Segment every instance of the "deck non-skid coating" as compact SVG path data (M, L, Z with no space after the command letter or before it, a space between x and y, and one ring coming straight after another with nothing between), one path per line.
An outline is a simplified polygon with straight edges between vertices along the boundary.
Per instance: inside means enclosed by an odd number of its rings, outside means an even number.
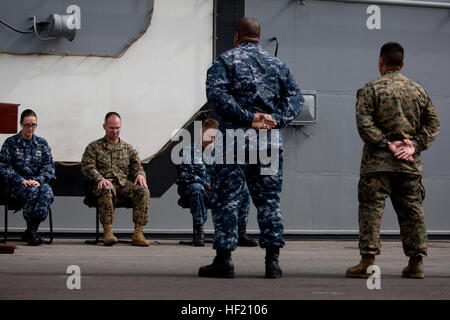
M233 254L236 279L198 278L198 268L211 263L215 253L210 244L203 247L192 247L178 244L176 240L155 239L150 237L150 246L145 248L135 247L125 243L110 247L86 245L83 239L56 239L52 245L31 247L18 242L15 254L0 254L0 300L15 299L101 299L136 300L145 299L168 300L284 300L359 299L363 300L380 299L445 299L450 299L449 241L429 241L429 256L425 260L425 280L403 279L400 271L406 266L408 259L404 256L400 241L383 241L382 254L375 260L381 271L380 289L368 289L366 280L345 278L346 268L358 264L360 256L355 241L287 241L285 248L281 250L280 265L283 270L283 278L275 280L264 278L264 249L239 247ZM67 272L67 268L73 265L78 266L80 273L80 289L68 289L67 282L74 283L69 277L74 275L73 271Z

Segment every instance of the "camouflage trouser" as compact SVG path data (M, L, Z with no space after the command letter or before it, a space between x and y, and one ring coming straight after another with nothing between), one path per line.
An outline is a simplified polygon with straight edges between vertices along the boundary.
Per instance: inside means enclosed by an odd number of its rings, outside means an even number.
M192 183L186 187L186 193L190 199L190 211L193 217L193 225L204 225L207 220L207 214L209 199L208 193L200 183Z
M279 169L275 175L261 175L261 167L270 167L270 164L266 165L259 164L215 164L212 185L212 214L215 231L213 249L221 248L229 250L233 250L237 247L238 233L237 227L238 223L238 213L240 208L243 203L250 203L242 201L247 196L245 184L246 182L250 192L253 202L257 209L257 218L260 231L259 243L262 248L271 247L284 247L283 232L283 219L279 201L279 195L282 185L282 156L280 152L279 161Z
M44 183L39 187L19 185L15 185L11 188L7 188L6 193L10 195L13 198L19 200L22 204L22 210L24 218L27 221L37 219L41 221L45 220L48 214L48 209L50 205L54 200L53 192L50 185Z
M248 217L250 209L250 193L248 188L247 185L246 185L242 194L241 201L238 212L238 225L245 226L247 226L248 221Z
M118 196L122 198L131 198L133 205L133 222L136 224L145 225L148 221L148 216L150 197L150 193L148 189L138 184L135 187L131 181L127 181L126 185L122 186L115 180L109 180L113 183L112 186L107 186L101 189L94 187L92 191L95 197L97 197L100 222L103 224L112 224L116 200Z
M193 217L193 225L204 225L207 220L207 212L210 199L210 192L206 191L202 185L198 183L194 183L189 185L186 189L186 193L190 198L190 211ZM248 222L248 216L250 208L250 194L247 186L245 186L238 212L238 224L241 225L246 226Z
M406 173L396 172L376 172L367 174L361 175L358 187L359 211L359 224L360 226L359 247L361 254L379 254L381 246L380 233L381 224L386 198L389 196L397 215L400 227L400 234L403 245L403 249L406 256L427 256L427 235L422 204L425 196L425 190L421 182L421 176Z

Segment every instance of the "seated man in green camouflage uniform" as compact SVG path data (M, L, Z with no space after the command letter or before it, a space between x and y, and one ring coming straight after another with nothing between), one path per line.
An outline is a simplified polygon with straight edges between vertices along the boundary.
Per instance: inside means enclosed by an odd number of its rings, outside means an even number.
M408 266L402 272L402 277L424 279L423 261L422 257L427 255L427 235L422 204L425 193L421 180L422 176L422 165L420 153L430 147L439 131L440 125L437 113L429 97L423 88L400 73L404 63L404 49L397 43L386 43L381 49L379 63L380 77L370 82L362 89L358 90L356 108L356 117L357 127L364 144L358 189L359 209L359 247L362 258L360 264L347 270L347 277L368 278L367 267L375 263L375 255L379 254L381 245L380 236L381 221L386 197L390 197L398 218L404 253L410 258Z
M135 224L135 230L132 237L132 244L138 246L148 246L149 242L145 238L143 234L143 229L148 221L148 212L149 208L150 194L146 181L146 176L137 153L132 146L128 144L119 138L121 127L121 120L120 115L114 112L110 112L105 117L105 121L103 127L106 133L105 137L92 142L87 147L82 158L81 169L83 177L89 179L92 183L92 193L98 200L98 207L100 219L104 229L104 246L111 246L118 242L112 231L114 208L117 196L125 198L131 198L133 205L133 221Z

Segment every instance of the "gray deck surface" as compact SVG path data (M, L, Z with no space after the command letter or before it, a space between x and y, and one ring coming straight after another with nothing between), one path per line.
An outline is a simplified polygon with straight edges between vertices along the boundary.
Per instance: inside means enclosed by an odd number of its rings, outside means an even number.
M365 279L349 279L344 276L346 268L355 264L360 260L356 241L286 241L286 247L281 251L280 264L284 273L283 278L275 280L264 278L264 249L239 247L233 254L236 275L236 279L221 279L199 278L197 274L199 267L210 263L215 253L210 242L204 247L181 246L176 240L152 239L150 247L142 248L120 243L113 247L96 246L84 244L82 239L57 239L50 245L31 247L19 242L9 242L18 245L15 254L0 254L0 300L20 299L64 299L173 300L279 300L366 299L427 299L450 300L450 240L429 241L429 256L425 260L425 280L404 279L400 276L402 268L407 264L400 241L383 241L382 253L376 261L381 271L381 289L369 290ZM66 271L69 265L78 265L81 272L81 289L68 290L67 285L69 275Z

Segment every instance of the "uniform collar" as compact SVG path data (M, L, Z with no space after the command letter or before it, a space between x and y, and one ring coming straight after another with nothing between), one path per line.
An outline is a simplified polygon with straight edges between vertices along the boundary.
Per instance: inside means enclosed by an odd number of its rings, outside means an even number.
M400 74L400 70L391 70L387 71L384 75L383 73L383 76L389 75Z
M102 138L103 143L107 146L120 146L124 144L124 143L120 138L119 136L119 142L116 144L109 143L107 140L106 135Z
M23 146L26 147L27 145L27 141L30 141L30 142L33 146L37 146L38 139L36 135L34 133L32 136L30 140L27 140L23 138L20 131L17 135L16 134L17 140L15 140Z
M244 41L237 45L237 47L254 47L259 46L259 43L258 42L254 42Z

